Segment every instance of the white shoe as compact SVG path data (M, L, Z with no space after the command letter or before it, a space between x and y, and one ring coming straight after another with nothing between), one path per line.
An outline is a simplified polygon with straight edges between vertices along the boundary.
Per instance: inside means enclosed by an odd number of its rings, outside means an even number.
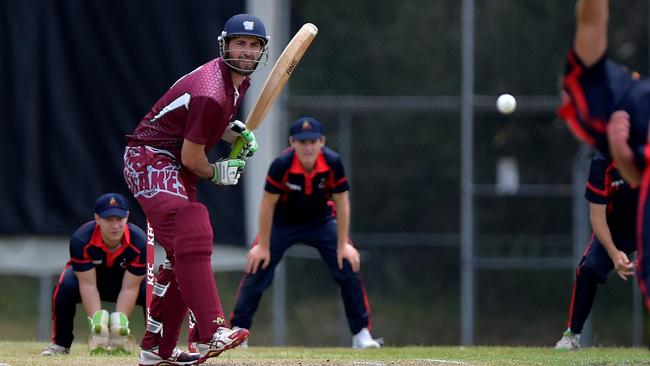
M380 348L380 339L373 339L368 329L364 328L352 337L352 348L359 349Z
M46 356L60 355L69 354L70 349L53 343L51 343L42 351L41 355Z
M247 340L249 335L249 331L243 328L231 329L224 327L219 327L212 337L210 341L206 343L197 343L197 349L200 354L200 359L197 364L205 361L206 359L217 356L224 351L238 347L239 345Z
M575 350L580 349L580 334L576 334L572 333L570 329L567 329L563 334L562 338L555 345L554 349L559 350Z
M169 358L165 359L161 358L158 353L158 348L153 349L141 349L140 354L139 365L142 366L174 365L192 365L197 364L199 357L199 353L191 353L176 347Z

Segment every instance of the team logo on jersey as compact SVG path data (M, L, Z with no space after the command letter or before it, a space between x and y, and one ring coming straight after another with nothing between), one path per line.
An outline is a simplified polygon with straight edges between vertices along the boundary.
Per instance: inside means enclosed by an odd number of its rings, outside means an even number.
M625 184L625 181L621 179L619 180L612 181L611 186L615 188L619 186L621 186Z
M223 318L221 317L217 317L216 319L211 322L218 324L219 325L223 325L225 322Z
M101 265L103 262L104 261L100 259L98 260L92 260L92 263L95 265Z
M123 258L119 265L121 268L126 269L127 267L127 261L125 257L124 260Z
M325 178L321 178L320 183L319 181L318 188L321 189L325 189L327 181L327 179Z
M246 20L248 21L243 21L243 25L244 29L250 31L254 29L254 23L255 22L251 21Z

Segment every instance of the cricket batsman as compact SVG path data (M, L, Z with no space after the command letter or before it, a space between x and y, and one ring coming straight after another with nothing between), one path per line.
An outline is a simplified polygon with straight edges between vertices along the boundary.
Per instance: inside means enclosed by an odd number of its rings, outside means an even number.
M261 19L248 14L240 14L229 18L218 38L220 57L209 61L181 78L156 102L127 140L124 156L124 177L130 189L142 208L152 226L157 239L166 252L167 265L160 267L151 307L151 314L145 335L141 343L140 365L184 365L200 363L244 342L250 333L245 329L231 329L227 327L211 265L213 233L207 208L197 201L196 183L201 178L220 186L237 185L247 160L257 149L256 136L241 122L233 119L249 86L249 78L260 62L266 61L269 38ZM192 353L176 348L181 324L190 306L196 321L197 353ZM238 137L246 141L243 150L236 158L224 158L210 163L206 154L221 139L233 143Z

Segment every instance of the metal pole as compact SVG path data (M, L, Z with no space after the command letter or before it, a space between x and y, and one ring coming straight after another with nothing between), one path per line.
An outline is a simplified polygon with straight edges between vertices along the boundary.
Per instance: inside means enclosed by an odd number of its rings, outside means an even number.
M244 189L246 224L246 237L247 243L251 243L257 232L257 214L268 167L280 149L279 145L282 140L286 141L286 137L277 135L283 129L276 127L282 124L282 119L286 119L286 102L282 95L269 110L262 127L255 133L260 147L255 157L248 162ZM271 37L270 43L268 64L264 67L259 67L252 77L253 82L245 97L245 106L244 116L248 115L261 91L263 85L274 64L288 41L289 25L288 9L290 4L290 0L246 0L246 11L261 18L265 24L267 32ZM280 263L276 269L272 301L274 345L281 346L286 344L286 272L284 264Z
M573 196L572 200L574 229L573 234L573 256L575 264L578 264L583 254L584 249L589 239L590 229L590 224L588 221L588 211L586 199L584 197L584 192L588 175L587 166L590 149L585 146L581 146L574 158L573 167ZM592 344L592 324L591 317L586 319L581 335L581 343L583 347L590 347ZM571 272L572 278L576 278L574 272Z
M273 286L272 309L273 321L272 319L273 333L273 346L286 346L286 331L287 327L286 306L286 266L283 260L276 268L274 277Z
M49 331L49 326L52 292L52 281L50 275L41 275L39 278L39 294L38 315L39 313L38 321L37 340L44 341L48 339Z
M341 112L338 117L339 127L339 134L338 138L340 155L344 166L346 170L346 176L350 179L353 173L352 158L352 131L351 117L349 112ZM350 345L350 332L343 304L340 308L339 327L339 345L343 347ZM353 194L350 194L350 206L353 207ZM351 219L350 228L350 234L352 231L352 221ZM354 191L354 187L352 187L352 191Z
M461 250L461 271L460 275L461 281L461 345L470 345L474 344L474 279L475 271L473 262L474 256L473 250L474 242L474 221L473 210L474 206L473 187L473 113L474 83L474 0L462 0L461 28L462 38L462 75L461 104L461 199L461 224L460 240Z

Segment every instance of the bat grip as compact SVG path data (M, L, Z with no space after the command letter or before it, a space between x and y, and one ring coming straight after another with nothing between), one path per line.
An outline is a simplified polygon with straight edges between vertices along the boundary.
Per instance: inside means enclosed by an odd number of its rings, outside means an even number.
M232 148L230 153L229 154L229 158L236 159L236 158L240 158L240 156L245 145L245 141L242 137L237 137L237 138L232 145Z

